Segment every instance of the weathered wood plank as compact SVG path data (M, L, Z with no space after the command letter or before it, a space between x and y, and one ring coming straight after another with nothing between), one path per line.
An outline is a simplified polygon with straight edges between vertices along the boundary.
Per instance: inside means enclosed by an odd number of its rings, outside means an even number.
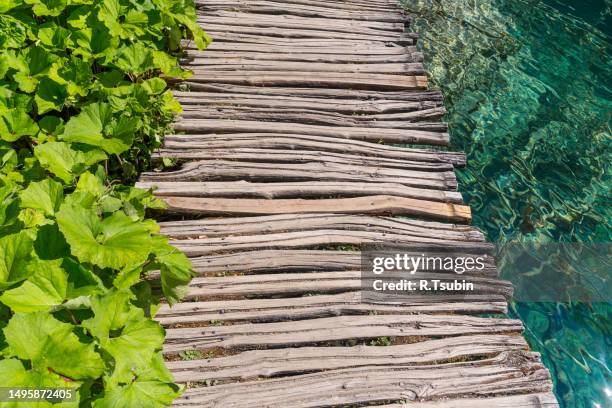
M222 160L242 162L283 163L295 164L300 163L312 163L333 164L337 166L363 166L366 170L370 168L415 170L423 172L442 172L451 171L455 168L449 163L410 161L404 161L395 159L371 157L360 155L346 154L331 152L322 152L270 149L255 149L243 148L241 149L210 149L197 151L197 157L192 154L189 159L193 160L197 158L201 161L217 161ZM171 157L182 158L179 156L173 156L172 152L166 152L161 148L153 157Z
M213 238L208 239L200 238L177 240L171 243L189 256L199 256L207 254L223 252L283 248L312 248L324 245L353 245L358 246L365 242L372 242L390 245L395 244L436 243L447 243L445 239L368 231L351 231L327 229L307 231L295 231L284 233L275 233L258 236L233 237Z
M188 197L162 197L168 206L167 211L176 213L208 215L246 215L324 213L335 212L345 214L409 215L467 223L471 221L471 211L469 207L450 203L446 203L391 196L369 196L367 197L313 200L293 199L283 199L271 200L249 199L200 198Z
M376 132L383 128L392 129L423 130L441 132L445 132L449 129L446 123L438 122L433 123L429 122L423 123L421 122L439 119L447 113L444 107L436 107L429 109L416 111L390 114L362 115L356 114L350 115L312 110L267 108L210 106L206 107L199 105L186 105L180 116L185 119L221 119L272 122L286 122L309 125L366 127L371 128Z
M244 181L202 182L169 182L145 181L136 183L137 187L146 189L153 188L155 196L200 197L248 198L264 198L268 199L281 198L315 198L334 197L341 198L380 195L392 195L400 197L416 198L434 201L455 203L459 204L464 203L460 192L408 187L404 185L395 183L326 182L313 181L305 182L253 183ZM187 155L180 155L181 158L199 159L204 157L197 150ZM160 155L167 157L178 157L172 152L161 151Z
M171 353L191 349L227 348L240 347L263 347L267 348L353 339L365 339L382 337L447 336L478 334L493 334L520 333L524 328L519 320L486 318L457 315L419 315L371 315L347 316L273 323L249 324L238 324L234 325L167 329L164 353Z
M318 88L296 87L269 87L247 86L218 83L198 83L187 80L182 83L192 91L207 92L216 93L220 95L233 94L241 94L249 97L258 95L313 98L311 97L344 99L345 102L356 101L387 100L404 101L408 102L421 101L434 101L443 102L443 96L440 91L435 91L424 90L407 92L403 91L383 91L361 90L338 88ZM190 93L189 91L182 94ZM180 96L180 93L175 93Z
M330 230L362 231L421 237L448 241L471 242L484 242L484 234L473 226L443 223L395 217L382 217L362 215L349 215L333 213L328 214L298 214L251 217L204 219L160 222L161 232L175 239L225 237L229 235L244 236L277 233L295 231ZM459 251L474 250L477 246L466 243ZM486 249L492 249L487 243Z
M217 274L223 275L236 273L257 274L288 272L309 272L318 271L322 272L358 270L361 266L361 258L359 252L342 251L300 250L290 249L272 250L265 249L254 251L213 254L191 258L195 271L202 275L213 276ZM498 277L498 272L491 258L485 256L485 268L481 271L475 271L474 274L491 277ZM481 255L483 251L478 251L474 249L467 251L450 254L450 256L464 255L473 253ZM505 300L484 296L477 301L501 301ZM433 253L432 256L449 256L449 253ZM416 297L411 297L411 301L417 301Z
M521 395L494 396L490 398L466 398L427 402L413 402L408 406L416 408L455 408L459 407L480 408L558 408L559 406L555 396L552 392L546 392L544 393L533 393ZM406 408L406 404L398 403L399 404L377 405L374 407L383 408Z
M423 341L418 343L381 347L360 345L351 347L307 347L291 349L253 350L231 356L201 360L167 362L177 382L189 382L215 379L215 380L267 378L299 373L368 366L385 366L389 367L414 365L435 364L445 361L467 359L472 360L509 351L527 350L528 346L521 336L495 335L487 336L475 335Z
M195 108L202 109L212 105L216 107L285 109L308 110L322 112L333 112L351 115L359 114L379 118L383 115L420 111L443 107L441 102L436 95L423 94L423 99L430 97L430 100L401 101L390 99L386 100L380 99L335 99L331 97L310 97L267 95L252 95L237 93L195 92L173 92L176 98L186 110Z
M330 152L302 151L290 150L237 148L239 149L220 149L190 150L178 155L172 150L160 149L152 157L173 157L179 159L186 159L204 161L215 161L258 162L270 164L275 163L332 163L336 166L362 166L366 169L371 168L412 170L424 172L439 172L452 171L454 168L452 164L443 162L401 161L403 160Z
M315 28L311 29L305 28L283 28L276 26L265 29L261 27L245 25L231 25L206 22L204 25L206 30L212 37L231 38L237 35L242 42L247 35L252 39L260 38L263 41L276 38L287 39L293 38L298 39L320 39L362 41L389 42L395 42L400 44L413 45L413 40L411 37L394 33L382 31L376 34L369 34L372 30L363 33L355 32L344 32L320 29ZM199 19L199 23L204 23L207 19Z
M320 162L314 161L299 163L278 163L220 160L201 160L184 163L180 169L161 173L149 172L141 174L141 181L193 181L234 180L265 181L288 181L323 180L366 182L383 182L396 183L408 186L448 190L456 190L457 184L454 172L443 169L439 171L424 171L433 169L424 165L419 167L418 162L413 166L420 170L400 169L389 167L377 167L355 164L344 164L331 162Z
M437 298L425 299L406 299L401 302L369 303L362 302L360 292L346 292L331 295L314 295L295 297L238 300L204 301L182 302L171 307L166 304L161 306L155 317L158 322L165 326L188 324L203 324L211 322L228 322L249 321L253 323L260 322L289 321L347 315L384 314L441 313L483 314L507 313L507 302L502 296L472 295L471 300L441 301Z
M352 271L321 272L313 273L282 273L262 275L253 275L218 277L211 276L194 278L190 284L186 299L207 298L218 296L228 296L299 295L349 292L361 289L364 280L360 270ZM473 284L474 290L468 295L460 296L468 302L472 294L479 295L488 295L491 299L495 299L497 295L507 299L513 294L513 285L509 282L487 277L475 276L467 272L460 276L454 273L422 272L417 272L404 280L418 282L422 279L436 279L442 282L452 282L459 278ZM434 301L444 302L446 299L444 294L420 294L416 299L430 299Z
M190 78L189 82L202 83L222 83L238 85L267 86L285 86L328 87L373 90L422 90L427 88L427 76L405 76L378 74L331 73L322 73L314 76L311 72L301 72L297 71L288 73L262 71L255 73L229 71L227 72L215 71Z
M229 49L214 50L208 49L204 51L189 50L179 61L184 65L209 65L223 61L248 63L253 62L288 62L338 64L360 64L419 63L423 61L422 53L415 51L408 53L373 55L344 54L340 53L315 53L306 51L300 54L296 49L289 52L280 52L276 53L266 52L246 52L239 49L235 44L227 43L220 43L218 44L234 45L233 49L238 49L237 51Z
M307 250L285 249L281 250L263 250L231 253L225 254L215 254L191 258L194 270L200 274L217 273L260 273L298 271L325 271L357 269L361 267L361 256L359 252L351 251Z
M340 1L335 1L332 6L328 1L316 0L292 0L280 2L279 6L290 4L306 6L311 6L325 8L331 11L338 10L346 10L364 12L370 12L375 11L397 13L403 13L402 9L398 7L397 2L381 3L376 2ZM206 10L220 8L218 9L233 8L240 3L230 0L217 0L207 1L201 0L196 3L200 9ZM279 3L278 1L272 0L268 0L274 3Z
M374 61L383 62L390 62L394 58L415 57L416 53L422 61L422 53L418 52L416 46L412 45L405 46L389 43L368 43L339 44L335 42L325 47L321 47L311 43L294 44L291 48L285 45L269 44L264 45L236 40L231 42L223 41L215 41L204 51L198 50L195 45L189 42L182 42L183 46L186 50L186 55L203 56L216 55L231 52L239 52L249 55L262 57L266 55L270 56L278 55L281 60L284 56L306 54L305 59L310 55L319 55L323 58L342 57L348 59L357 59L370 58ZM385 60L387 56L390 60Z
M188 390L175 404L180 407L197 406L230 406L234 408L252 408L254 400L257 407L290 407L294 408L339 406L398 400L421 401L480 396L495 396L507 393L540 393L550 391L550 375L538 360L539 354L512 350L491 358L469 362L448 364L381 366L369 366L332 370L309 374L273 379L235 383Z
M233 133L229 134L205 134L171 135L166 136L164 146L164 153L185 154L190 150L203 150L214 149L237 148L278 149L309 151L343 153L410 161L441 162L451 163L457 166L465 165L465 154L456 152L436 151L424 149L404 148L366 142L358 140L342 139L334 137L303 135L295 133L291 134L273 133Z
M360 33L374 35L397 36L404 32L404 23L382 22L350 19L335 17L318 18L314 17L305 17L286 15L277 15L257 14L238 12L223 10L214 10L198 17L198 21L207 27L211 20L217 25L255 27L266 30L275 30L276 28L291 29L298 27L302 29L328 31L342 33Z
M297 123L291 124L286 123L212 119L184 119L174 125L175 131L191 133L256 133L303 134L314 136L332 137L342 139L405 144L418 144L449 145L449 136L446 132L406 129L393 129L368 127L326 126L302 124ZM427 124L414 123L413 127L427 129Z
M339 9L332 7L323 7L315 5L311 5L289 4L285 2L263 1L248 1L242 0L238 1L234 0L230 2L224 1L215 1L197 0L196 4L203 6L203 13L200 13L205 16L208 11L219 10L227 10L238 11L248 13L254 13L274 15L289 15L314 18L339 18L353 20L358 20L373 21L395 23L405 23L410 20L396 9L386 12L374 12L370 10L366 13L361 10ZM206 22L202 25L206 28Z
M360 64L350 63L327 63L307 62L261 61L242 59L209 59L203 58L197 60L185 61L184 68L192 71L196 75L204 75L209 72L226 71L236 70L242 73L248 73L255 74L260 71L273 72L277 71L284 72L313 72L320 73L324 72L337 73L352 73L361 74L365 73L399 75L423 75L425 71L422 63L364 63Z

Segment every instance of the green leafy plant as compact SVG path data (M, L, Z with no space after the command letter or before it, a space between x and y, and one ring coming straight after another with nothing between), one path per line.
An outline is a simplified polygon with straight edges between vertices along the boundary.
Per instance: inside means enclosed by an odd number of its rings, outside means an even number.
M75 389L79 401L60 406L99 407L135 406L160 407L169 405L181 392L164 365L161 352L165 330L152 319L163 296L171 305L180 299L193 275L189 260L160 235L157 223L145 216L146 210L164 207L150 192L128 186L149 162L150 153L161 144L163 136L180 106L168 90L165 78L187 78L190 73L181 69L176 58L183 40L190 40L203 49L211 41L196 23L194 0L3 0L0 5L0 385L27 388L69 387ZM153 284L148 275L158 270L161 285ZM54 406L49 401L36 406ZM161 286L161 293L152 288Z

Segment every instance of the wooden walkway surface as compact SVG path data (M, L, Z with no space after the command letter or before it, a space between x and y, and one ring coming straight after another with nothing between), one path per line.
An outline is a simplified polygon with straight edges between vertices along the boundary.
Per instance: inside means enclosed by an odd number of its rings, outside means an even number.
M157 156L178 159L179 166L172 171L142 174L140 187L153 187L169 204L161 230L192 258L199 276L193 281L187 299L173 308L162 307L156 318L167 328L165 352L177 381L189 384L186 393L174 403L180 407L402 407L556 407L548 371L522 339L522 322L503 317L513 287L499 279L493 263L474 277L478 292L459 301L444 296L387 304L360 302L360 244L364 242L488 246L481 232L469 225L471 214L457 189L454 167L465 165L464 154L434 150L449 143L441 93L428 90L421 54L414 47L418 36L405 30L410 22L393 0L198 0L200 22L216 41L204 53L191 48L183 64L195 73L186 83L190 92L175 92L185 111Z

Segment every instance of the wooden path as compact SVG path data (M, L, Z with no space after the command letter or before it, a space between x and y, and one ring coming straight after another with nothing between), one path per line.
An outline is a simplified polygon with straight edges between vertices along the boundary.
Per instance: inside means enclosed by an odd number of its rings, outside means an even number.
M175 404L179 407L414 407L556 407L548 371L522 339L522 322L503 317L513 287L499 279L493 262L472 279L477 283L477 292L458 301L447 295L394 303L363 303L360 299L360 245L364 242L423 244L487 248L482 233L469 225L471 216L457 189L454 167L465 165L464 154L435 150L449 144L441 93L428 90L421 54L415 49L417 35L404 31L410 20L392 0L198 0L200 22L216 41L205 53L190 48L183 64L195 73L186 83L190 92L175 92L185 111L157 156L177 159L179 165L172 171L142 174L140 187L152 187L169 205L161 230L192 258L199 276L194 280L186 300L172 308L162 307L157 317L167 330L165 353L177 381L187 383L188 389Z

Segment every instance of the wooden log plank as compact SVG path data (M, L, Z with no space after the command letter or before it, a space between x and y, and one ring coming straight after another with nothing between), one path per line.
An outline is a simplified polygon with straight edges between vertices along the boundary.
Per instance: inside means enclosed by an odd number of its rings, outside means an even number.
M319 39L342 40L357 40L383 42L395 42L399 44L413 45L413 39L404 35L398 35L395 33L381 31L375 34L369 34L372 30L362 33L344 32L320 29L296 28L282 28L280 23L276 26L268 26L265 30L261 27L244 25L232 25L212 23L208 20L204 19L198 19L198 22L202 24L208 33L213 37L221 35L239 35L241 40L243 40L243 35L251 36L251 38L279 38L288 39L292 38L299 39Z
M317 200L287 199L268 200L250 199L197 198L191 197L166 197L162 198L168 206L167 211L177 213L207 215L245 215L323 213L336 212L346 214L408 215L467 223L471 222L471 211L469 207L450 203L444 203L391 196L370 196L366 197Z
M405 28L404 23L382 22L358 20L335 17L318 18L314 17L305 17L286 15L276 15L256 14L223 10L212 10L204 15L198 17L198 21L205 27L211 20L215 24L231 26L258 27L265 30L275 30L276 28L293 29L297 27L303 29L351 33L361 33L373 35L398 35L404 32Z
M337 10L344 10L364 12L370 12L375 11L397 13L402 11L397 2L389 3L346 1L334 2L332 6L328 1L314 0L292 0L280 2L279 7L288 4L319 7L332 11ZM233 8L241 4L231 0L218 0L206 1L202 0L196 3L201 10ZM272 0L268 0L273 3L279 3L278 1Z
M394 195L399 197L418 198L434 201L455 203L459 204L464 203L460 192L407 187L401 184L387 183L324 182L292 182L270 183L252 183L244 181L228 182L165 182L147 181L136 183L136 187L147 189L152 188L156 196L239 198L264 198L268 199L281 198L310 198L335 197L342 198L377 195ZM188 156L180 156L184 158L200 159L198 151L194 151ZM161 152L162 156L169 157L176 157L171 153Z
M284 163L312 163L317 162L325 164L333 164L337 166L352 165L362 166L366 168L371 167L394 169L415 170L427 172L439 172L452 171L454 167L449 163L424 162L416 161L404 161L396 159L381 158L331 152L319 152L273 149L254 149L245 148L241 149L210 149L197 152L201 160L230 160L241 162ZM154 156L165 157L164 149L160 149Z
M285 163L332 163L338 166L349 165L360 165L366 167L372 167L394 169L414 170L430 172L452 171L454 167L450 163L410 161L402 161L397 159L381 158L331 152L320 152L272 149L236 148L238 149L212 149L189 151L184 152L191 160L198 158L203 161L220 160L230 160L242 162ZM174 157L185 160L186 155L172 155L175 151L171 149L167 150L162 148L153 154L153 157Z
M342 99L350 101L357 101L388 100L412 102L417 101L434 101L443 102L443 96L441 92L437 90L429 91L426 90L409 92L401 91L377 91L334 88L278 87L269 87L247 86L218 83L198 83L187 80L183 82L191 91L195 91L216 93L220 95L233 94L242 94L251 97L257 95L263 95L279 97L329 98L332 99ZM188 96L189 92L176 92L175 94L179 96Z
M255 74L260 71L273 72L277 71L284 72L289 72L293 71L302 72L306 71L310 72L353 73L361 74L366 73L397 75L424 75L425 71L422 63L365 63L361 64L347 63L288 62L282 61L259 61L242 59L240 60L235 60L207 58L190 61L185 61L184 68L192 71L196 75L202 75L212 71L229 71L233 70Z
M387 12L375 12L369 11L365 13L360 10L340 10L333 7L323 7L311 5L288 4L283 2L263 1L254 1L208 2L204 0L198 0L196 4L204 6L200 15L206 16L207 11L220 10L225 10L238 11L246 13L253 13L275 15L288 15L315 18L336 18L394 23L405 23L410 20L406 16L394 9Z
M208 254L235 251L287 248L313 248L326 245L353 245L358 246L366 242L372 242L390 245L394 244L437 243L447 243L448 241L435 238L367 231L350 231L327 229L323 230L301 231L268 234L257 236L212 238L208 239L200 238L176 240L171 244L190 256L200 256Z
M311 49L297 50L277 47L277 53L264 52L271 47L266 47L256 52L256 50L246 51L253 44L240 44L219 42L217 47L204 50L187 50L179 61L188 63L192 62L196 65L201 65L209 59L218 60L231 60L243 59L247 61L269 61L315 63L356 64L397 63L408 63L423 62L423 54L417 51L407 51L416 47L406 47L406 52L390 53L378 53L361 55L357 53L348 53L344 50L338 49L331 50L327 49L322 52L315 52ZM387 51L388 47L384 47L381 51Z
M472 242L484 242L484 234L473 226L452 224L395 217L381 217L362 215L331 214L298 214L251 217L204 219L160 222L161 232L174 239L225 237L229 235L243 236L286 232L293 231L307 231L327 229L354 231L364 231L431 238L450 241ZM467 243L462 250L472 250L477 247Z
M496 396L489 398L467 398L426 402L412 402L409 407L420 408L455 408L459 407L480 408L556 408L560 407L552 391L543 393L532 393L521 395ZM378 408L406 408L406 404L395 404L377 405Z
M442 302L436 298L420 300L404 300L403 302L367 303L362 302L360 292L345 292L340 294L324 295L312 295L299 297L260 299L182 302L171 307L166 304L162 304L154 319L164 326L202 324L210 322L237 322L241 321L260 322L288 321L348 315L381 314L443 313L480 314L488 313L494 314L507 312L507 303L503 297L475 295L471 301Z
M194 278L190 284L186 299L203 299L218 296L242 296L303 295L317 293L339 293L360 290L365 281L362 277L361 271L343 271L308 273L282 273L262 275L253 275L218 277L211 276ZM473 284L474 290L469 294L461 297L468 301L471 294L480 295L486 295L493 299L495 295L510 298L513 292L513 287L510 282L478 276L474 276L469 273L459 276L453 273L423 272L417 272L404 280L418 282L422 279L436 279L442 282L453 282L459 278ZM445 300L445 294L426 294L420 293L422 299L441 302Z
M180 116L185 119L221 119L274 122L289 122L309 125L366 127L376 129L386 128L391 129L422 130L444 132L448 130L447 124L438 122L432 123L428 121L439 119L447 113L444 107L437 107L430 109L410 112L374 115L356 115L350 116L343 114L310 110L242 107L230 107L191 105L184 108Z
M352 53L354 49L357 54L363 54L370 50L372 54L378 54L383 55L405 53L406 47L414 47L416 42L411 33L405 33L395 41L382 41L320 38L287 38L226 32L216 33L215 41L221 48L236 46L244 47L250 45L259 50L265 47L270 47L280 49L285 53L291 51L303 50L313 53L339 53L341 54ZM187 50L191 50L193 46L186 45Z
M550 391L550 375L538 360L539 354L520 351L508 351L494 357L470 362L448 364L380 366L368 366L333 370L281 378L218 385L211 387L190 389L183 396L176 400L175 405L180 407L199 406L230 406L234 408L252 408L255 400L257 407L279 408L288 406L295 408L341 406L398 400L421 401L454 398L457 407L461 397L490 397L511 393L541 393Z
M443 107L440 100L420 101L372 100L353 100L312 97L293 97L269 95L224 94L209 92L174 92L175 96L182 106L184 110L205 108L212 105L216 107L252 108L307 110L322 112L333 112L351 115L355 114L372 115L377 118L381 115L397 113L407 113Z
M194 257L190 259L196 272L200 274L223 273L243 273L247 274L289 271L325 271L357 269L361 267L361 257L360 252L350 251L306 250L284 249L282 250L264 250L228 253L229 254L215 254L199 257Z
M346 153L383 158L432 162L445 162L460 166L465 165L465 155L461 153L397 147L348 139L340 139L333 137L302 135L298 134L254 133L238 133L236 134L212 134L200 135L196 134L182 135L169 135L165 137L164 151L168 153L172 151L176 154L186 154L187 150L197 149L202 150L228 148L290 149L306 151L318 151L323 152Z
M164 353L171 353L191 349L227 348L240 347L263 347L268 348L353 339L366 339L382 337L447 336L478 334L492 334L519 333L524 329L520 320L472 317L459 315L422 315L374 315L346 316L273 323L249 324L239 324L227 326L219 326L167 329Z
M150 172L142 173L141 180L146 181L185 181L246 180L258 182L271 181L288 181L323 180L365 182L383 182L396 183L408 186L446 190L453 190L457 188L455 174L445 169L441 171L424 171L432 168L416 167L421 170L410 170L382 167L376 167L354 164L338 164L331 162L284 163L280 165L276 163L263 163L257 162L220 160L210 161L202 160L198 161L187 162L178 170L160 173Z
M269 56L279 55L279 58L303 54L308 54L304 57L309 59L309 55L319 55L323 58L340 58L361 60L371 58L373 62L392 62L392 58L402 58L418 56L422 61L422 55L414 45L402 46L398 44L388 43L383 44L377 43L354 43L350 44L337 42L324 46L311 43L301 45L297 44L287 48L286 44L280 45L269 44L265 45L236 41L229 42L225 41L215 41L204 50L198 50L194 44L184 41L182 45L186 50L186 56L203 57L219 53L240 52L248 55ZM386 56L391 60L385 60Z
M304 134L314 136L332 137L342 139L393 143L402 144L418 144L449 145L449 133L423 130L376 128L371 127L329 126L267 122L232 120L210 119L196 119L184 120L174 124L174 130L189 133L255 133ZM417 124L413 126L427 129L427 126Z
M231 71L227 72L218 72L209 72L205 75L192 77L189 82L202 83L222 83L238 85L269 86L287 86L328 87L373 90L422 90L427 88L427 76L403 76L380 74L329 73L314 75L310 72L298 72L284 73L263 71L251 74Z
M521 336L496 335L488 336L475 335L423 341L418 343L381 347L360 345L351 347L306 347L287 350L280 349L247 351L233 356L191 361L172 361L167 364L177 382L190 382L214 379L219 380L235 379L246 380L257 378L268 378L299 373L368 366L398 366L434 364L449 360L466 359L473 360L483 356L496 355L503 352L525 350L529 347Z

